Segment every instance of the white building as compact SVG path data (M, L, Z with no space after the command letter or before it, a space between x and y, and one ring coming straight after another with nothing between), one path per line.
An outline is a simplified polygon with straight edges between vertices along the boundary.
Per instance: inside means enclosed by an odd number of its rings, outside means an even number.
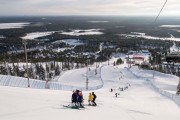
M150 63L149 62L149 58L151 57L151 53L147 50L142 50L140 51L129 51L126 55L126 59L128 59L128 62L131 61L131 63L139 65L143 63L144 62Z

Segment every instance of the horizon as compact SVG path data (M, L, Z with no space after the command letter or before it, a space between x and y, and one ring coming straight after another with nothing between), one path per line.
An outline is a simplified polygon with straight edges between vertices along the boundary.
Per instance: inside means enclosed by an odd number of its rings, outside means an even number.
M0 17L155 17L158 15L0 15ZM179 17L180 19L180 15L163 15L159 17L162 17L160 18L175 17Z
M149 15L152 16L156 16L163 5L165 1L166 0L159 0L161 1L153 0L136 0L132 1L128 0L124 1L125 0L93 0L89 1L79 0L52 0L54 1L48 0L38 0L34 1L28 0L25 1L21 0L2 0L0 5L1 9L0 16L112 16L120 16L145 16ZM163 16L174 16L179 15L180 9L178 5L180 4L180 1L174 0L172 0L167 2L167 4L163 10L161 14Z

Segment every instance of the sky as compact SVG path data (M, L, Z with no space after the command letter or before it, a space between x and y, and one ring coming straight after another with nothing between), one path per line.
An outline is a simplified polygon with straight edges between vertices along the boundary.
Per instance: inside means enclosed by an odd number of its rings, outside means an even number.
M28 16L32 15L36 16L43 15L54 16L85 15L91 16L92 15L120 15L124 16L125 15L129 16L148 15L157 15L163 5L165 1L166 0L0 0L0 16L14 16L18 15L19 16ZM179 16L180 14L180 0L168 0L168 1L161 15L166 16Z

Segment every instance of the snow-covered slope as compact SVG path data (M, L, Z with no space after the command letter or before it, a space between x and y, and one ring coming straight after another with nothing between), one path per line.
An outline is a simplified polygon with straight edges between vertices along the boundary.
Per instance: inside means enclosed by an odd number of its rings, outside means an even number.
M66 85L71 85L75 86L82 87L86 85L87 69L87 68L80 68L82 69L70 70L68 71L63 74L58 80L61 84ZM101 86L103 84L101 78L100 73L101 68L98 68L97 70L97 74L95 74L95 67L88 67L88 83L89 87Z
M164 90L172 93L175 94L177 89L177 86L179 82L179 78L176 76L168 74L161 73L156 71L157 72L155 72L151 70L145 70L139 69L136 67L134 67L131 69L134 74L136 74L136 76L147 79L155 83L157 87Z
M63 108L62 105L66 105L70 104L72 91L56 91L40 89L23 88L19 88L4 86L0 86L0 120L59 120L59 119L66 120L105 120L113 120L117 119L128 120L176 120L180 119L180 108L170 99L158 93L148 81L143 77L138 77L133 74L132 71L128 70L125 65L115 66L105 66L101 67L101 76L93 76L93 72L89 74L90 82L95 81L99 81L99 78L102 78L104 84L103 88L94 91L97 96L97 107L85 106L85 110L80 110ZM85 77L85 70L81 69L77 70L74 70L65 72L59 80L60 83L72 85L77 84L81 87L81 85L84 86L84 81L80 79ZM89 91L83 91L84 99L86 105L87 103ZM121 88L127 88L123 92L118 90L119 86ZM120 95L116 98L114 93L119 93ZM112 87L116 91L109 92ZM102 82L93 82L98 85ZM168 80L169 78L165 79ZM68 82L64 81L67 80Z

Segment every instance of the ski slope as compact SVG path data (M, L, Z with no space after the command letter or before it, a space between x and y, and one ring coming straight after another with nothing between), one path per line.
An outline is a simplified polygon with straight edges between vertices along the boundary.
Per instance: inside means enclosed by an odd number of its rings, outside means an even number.
M79 87L82 87L86 85L87 72L87 68L80 68L82 69L71 70L67 71L63 74L62 75L58 80L58 82L62 84L63 85L71 85ZM96 69L98 70L96 76L95 73L95 67L88 67L88 80L89 82L88 86L91 87L99 86L103 84L101 79L100 72L100 68Z
M0 86L0 120L60 120L100 120L111 120L119 119L126 120L180 120L180 107L174 102L170 99L158 93L152 86L143 76L139 77L134 75L136 70L131 71L126 68L126 64L118 66L105 66L104 62L99 75L93 75L93 67L89 74L89 82L90 86L95 86L103 84L103 88L94 91L97 96L97 107L85 106L85 110L80 110L63 108L62 105L66 105L70 104L71 97L72 91L54 90L41 89L21 88L12 87L4 86ZM77 69L65 72L58 80L62 84L76 85L83 88L85 84L83 79L86 79L85 69ZM84 99L87 105L88 95L90 91L83 91ZM128 89L121 91L118 90L119 87L128 87ZM116 90L114 92L110 92L111 87ZM116 98L114 93L119 93L120 95ZM164 77L167 81L169 78ZM156 78L160 81L156 75L155 79ZM159 81L158 84L162 84Z

